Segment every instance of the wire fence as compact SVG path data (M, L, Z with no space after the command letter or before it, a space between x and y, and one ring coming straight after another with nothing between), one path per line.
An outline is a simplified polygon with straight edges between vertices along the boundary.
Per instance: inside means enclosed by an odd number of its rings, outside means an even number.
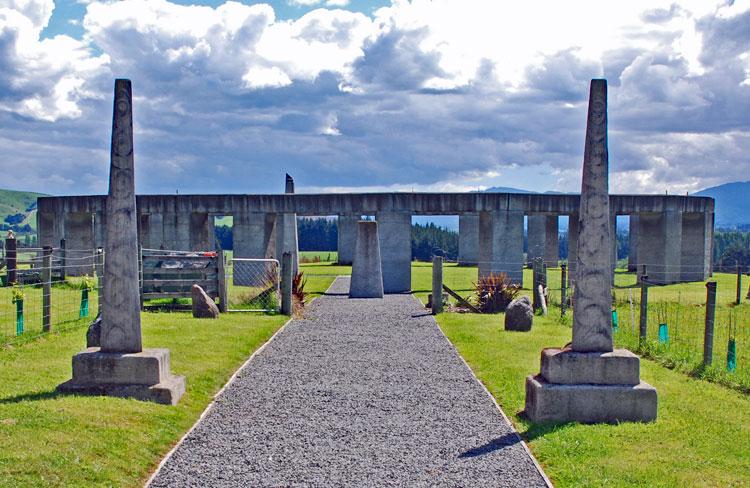
M280 286L280 265L278 260L273 259L232 258L226 268L226 279L228 287L228 312L243 311L276 312L280 310L281 301Z
M621 268L613 271L613 335L616 346L628 348L673 366L750 392L750 268L733 266L704 279L707 271L701 266L677 266L644 264L634 273ZM505 272L511 282L520 283L519 272L523 277L523 285L518 294L533 298L534 270L524 263L497 262L463 266L448 262L443 266L443 282L447 287L476 304L478 275L490 269L494 273ZM575 306L575 272L566 265L563 279L563 267L542 266L539 279L543 283L548 314L558 317L561 324L572 325L572 310ZM715 283L714 307L708 303L709 288L706 283ZM707 333L707 309L713 309L713 328ZM645 286L646 299L642 314L642 290ZM457 301L450 297L452 304L457 305ZM710 361L705 358L710 349Z
M78 256L64 255L59 248L36 249L25 248L17 250L15 266L5 266L0 276L3 285L0 289L0 345L16 344L51 332L86 326L95 318L100 309L100 295L103 283L101 279L104 262L104 253L99 249L82 250Z

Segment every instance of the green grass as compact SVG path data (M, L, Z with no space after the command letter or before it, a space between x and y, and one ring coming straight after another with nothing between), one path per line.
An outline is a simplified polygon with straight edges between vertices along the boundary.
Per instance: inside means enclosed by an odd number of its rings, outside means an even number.
M338 251L299 251L299 258L301 263L311 263L318 259L322 263L335 263L338 259Z
M738 392L680 374L647 360L641 362L641 378L657 388L659 395L658 421L649 424L593 425L567 424L557 426L531 425L518 414L524 407L524 383L526 375L538 373L540 352L543 347L560 346L571 340L571 329L552 318L536 317L531 333L504 332L503 315L441 314L437 316L440 326L510 417L556 486L750 486L750 399Z
M54 393L55 386L71 377L71 357L85 346L84 330L48 335L34 342L0 351L0 486L92 486L140 486L166 453L193 424L218 390L238 367L286 321L287 317L256 314L223 314L219 320L198 320L184 313L143 313L143 346L170 348L173 373L187 376L187 393L175 407L118 398L63 396Z

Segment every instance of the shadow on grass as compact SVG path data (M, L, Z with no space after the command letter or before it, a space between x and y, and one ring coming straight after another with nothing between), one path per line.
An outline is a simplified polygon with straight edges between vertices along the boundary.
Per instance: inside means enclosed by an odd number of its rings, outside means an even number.
M529 442L546 435L552 433L562 430L565 430L577 424L573 422L569 422L567 423L535 423L529 424L526 430L520 434L524 441ZM519 412L519 417L520 417L528 421L523 412Z
M458 456L460 458L472 458L492 453L519 443L520 439L516 433L507 433L481 446L465 451Z
M31 393L26 393L18 395L2 398L0 398L0 404L11 404L24 402L29 401L49 400L54 399L58 397L64 396L64 394L54 390L50 391Z

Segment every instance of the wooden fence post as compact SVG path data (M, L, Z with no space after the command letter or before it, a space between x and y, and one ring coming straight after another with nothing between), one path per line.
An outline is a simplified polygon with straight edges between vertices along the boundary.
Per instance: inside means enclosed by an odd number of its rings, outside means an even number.
M288 252L284 252L282 256L281 269L282 276L281 279L281 313L285 315L292 315L292 283L293 277L292 254Z
M742 288L742 267L738 262L736 269L736 279L737 283L736 284L736 303L738 306L741 302Z
M98 280L97 287L97 315L101 315L102 310L103 295L104 285L105 287L103 269L104 271L104 255L103 248L99 247L96 249L95 268L95 272Z
M717 282L707 282L706 285L707 290L706 309L705 322L703 362L704 366L710 366L712 362L713 339L714 331L714 325L716 298L716 294Z
M42 274L43 288L43 303L42 320L43 332L49 332L51 329L51 293L52 271L52 246L44 246L43 249Z
M433 256L432 283L432 315L437 314L443 311L442 287L443 281L443 275L442 271L443 259L441 256Z
M566 311L567 289L567 283L566 285L567 277L567 267L564 263L561 266L561 316L565 316Z
M14 238L7 238L5 241L7 276L7 285L11 285L17 282L17 240Z
M640 310L639 335L641 341L645 340L647 336L647 323L648 301L648 285L647 281L646 266L643 264L642 269L641 276L639 277L641 289Z
M225 254L223 250L218 250L218 281L219 303L219 309L221 313L226 313L228 309L228 293L226 275L225 258Z
M60 239L60 251L61 273L61 280L65 281L66 273L66 257L67 259L66 252L66 239Z

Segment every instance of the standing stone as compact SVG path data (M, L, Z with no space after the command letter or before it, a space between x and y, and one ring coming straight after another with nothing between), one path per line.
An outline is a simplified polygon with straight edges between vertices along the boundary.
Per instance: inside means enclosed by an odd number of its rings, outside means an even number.
M288 252L292 254L293 275L297 275L299 269L298 237L297 220L297 215L294 213L283 213L277 215L276 224L276 251L278 260L282 257L284 253ZM290 175L286 173L285 184L285 194L294 194L295 190L294 181Z
M591 85L585 146L577 244L575 303L573 309L573 347L560 349L550 348L542 351L540 375L527 377L525 415L533 422L593 422L654 421L657 413L657 390L639 379L639 358L627 350L614 350L611 331L611 227L609 210L608 179L606 80L592 80Z
M192 314L194 318L212 318L214 319L219 318L220 311L212 298L207 295L203 288L196 284L193 284L191 288L191 300Z
M591 85L580 201L576 275L575 305L573 315L573 338L572 347L574 351L583 352L597 351L606 352L613 350L611 318L611 245L608 179L607 104L607 88L605 80L593 80Z
M381 258L378 231L378 223L373 221L358 221L357 226L357 233L350 288L350 298L383 298L384 292Z
M115 83L115 92L109 189L106 212L107 232L104 274L105 280L99 336L100 347L89 347L72 358L73 378L57 387L60 392L101 395L133 398L167 404L176 404L185 391L185 377L171 375L169 349L142 349L140 321L140 302L138 284L138 250L134 175L131 84L129 80L118 79Z
M523 296L510 302L505 312L504 325L505 330L516 331L530 331L532 327L534 314L531 301L527 296Z
M116 352L133 353L142 351L141 337L138 256L137 232L133 145L132 110L132 99L131 84L129 80L116 80L111 149L111 161L109 185L106 207L106 243L105 254L106 264L104 269L106 286L103 295L101 346L101 352Z

